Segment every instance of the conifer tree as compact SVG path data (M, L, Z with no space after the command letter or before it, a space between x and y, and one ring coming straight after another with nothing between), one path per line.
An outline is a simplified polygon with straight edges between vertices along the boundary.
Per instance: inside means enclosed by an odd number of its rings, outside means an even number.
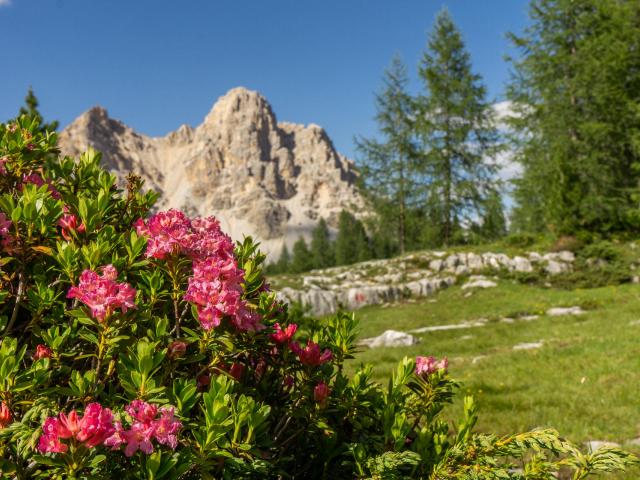
M386 230L393 229L396 233L399 252L404 253L407 245L408 217L407 211L416 203L419 193L417 186L417 174L413 160L414 142L414 128L415 114L411 96L407 92L408 78L406 68L399 57L395 55L389 68L385 71L382 90L376 96L375 101L377 113L375 117L382 139L370 138L356 138L356 145L360 156L359 165L362 172L365 186L375 208L380 222Z
M343 210L340 214L339 219L338 232L335 244L335 257L337 265L345 265L368 260L372 258L372 253L368 238L363 224L351 213Z
M499 191L495 190L488 195L485 204L484 213L479 226L479 234L483 239L492 240L498 239L506 235L507 231L506 221L502 199Z
M40 126L39 130L43 132L47 131L52 132L56 131L59 125L59 121L54 121L47 123L45 123L41 114L38 109L39 103L33 91L32 87L29 87L27 95L25 98L25 105L20 108L19 112L19 116L25 115L33 119L37 119Z
M441 242L446 245L451 242L457 224L463 227L482 214L485 199L495 187L494 176L498 168L493 159L499 150L498 133L493 120L493 111L486 99L486 90L479 75L472 72L471 62L460 33L446 10L438 15L419 68L419 75L425 87L425 93L417 98L418 117L416 126L421 145L420 164L423 175L428 179L427 194L430 204L428 210L440 212Z
M291 263L291 259L289 251L287 246L285 242L282 248L279 259L276 263L276 273L287 273L290 271Z
M300 273L311 270L313 268L313 264L310 251L303 237L299 237L299 239L294 243L292 251L292 257L290 267L290 273Z
M327 268L333 266L335 263L335 259L332 242L331 242L329 230L325 221L322 217L319 221L312 234L311 246L310 246L313 268Z
M508 92L516 113L513 119L515 158L523 167L523 177L516 182L514 226L521 230L545 230L560 234L570 234L583 230L605 233L638 227L637 202L634 197L640 178L640 117L637 112L640 98L640 3L636 0L532 0L530 8L531 23L522 35L510 35L521 56L513 60L514 71Z

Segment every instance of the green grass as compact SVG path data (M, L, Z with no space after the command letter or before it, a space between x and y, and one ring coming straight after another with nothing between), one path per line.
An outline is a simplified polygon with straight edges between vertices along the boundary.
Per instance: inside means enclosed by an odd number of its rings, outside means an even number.
M477 430L504 434L540 427L555 427L566 437L577 443L593 440L607 440L623 443L640 436L640 287L630 284L592 289L576 290L549 289L502 280L497 288L476 291L469 298L459 286L443 291L430 299L387 307L369 307L358 311L362 338L377 335L388 329L405 331L423 326L453 324L480 318L490 319L485 327L433 332L418 335L422 342L414 347L361 350L348 367L353 370L361 362L375 364L376 379L385 384L396 362L404 356L429 355L449 357L451 375L463 383L460 393L473 394L481 407ZM579 305L590 311L581 316L548 317L543 314L550 307ZM542 314L537 320L502 323L499 319L524 314ZM544 341L543 347L535 350L513 351L514 344ZM462 394L448 412L452 419L460 415ZM617 478L640 478L639 470Z

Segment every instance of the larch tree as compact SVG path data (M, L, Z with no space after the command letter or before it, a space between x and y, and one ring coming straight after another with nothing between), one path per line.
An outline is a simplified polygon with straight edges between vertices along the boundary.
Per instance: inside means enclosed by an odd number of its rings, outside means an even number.
M469 54L466 49L461 34L445 9L437 17L420 64L419 75L424 87L424 93L416 98L417 123L416 130L421 143L418 164L427 194L428 204L425 210L438 213L441 244L450 244L457 229L469 226L482 216L492 192L497 188L496 172L498 167L495 158L500 149L498 130L495 125L493 108L487 100L486 90L479 75L473 73Z

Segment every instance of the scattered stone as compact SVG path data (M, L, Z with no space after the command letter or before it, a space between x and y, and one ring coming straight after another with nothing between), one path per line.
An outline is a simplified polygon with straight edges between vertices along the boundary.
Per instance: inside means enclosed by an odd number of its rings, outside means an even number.
M640 320L633 320L628 323L629 326L635 326L640 325Z
M620 447L620 444L615 442L596 440L591 440L586 442L585 441L585 445L590 452L593 452L601 448L611 448Z
M631 445L638 446L640 446L640 437L628 441L627 443Z
M546 311L546 316L554 316L575 315L581 315L586 313L581 307L577 306L571 307L560 307L552 308Z
M569 251L562 251L558 253L558 257L561 261L566 262L574 262L575 260L575 256L573 252Z
M486 355L481 355L473 357L471 364L476 364L481 360L487 357Z
M493 281L489 280L481 279L477 279L479 280L474 280L470 281L464 285L463 284L462 289L479 288L492 288L497 286L497 283Z
M526 315L518 317L519 320L526 321L531 321L535 320L539 318L539 315Z
M483 318L470 322L466 322L458 324L442 325L438 325L432 326L422 327L408 331L411 333L423 333L437 331L441 331L461 329L481 327L485 326L488 320Z
M469 340L475 337L472 335L464 335L459 338L461 340Z
M503 317L505 318L501 318L500 321L502 323L506 323L510 324L515 322L515 319L513 318L507 317Z
M527 350L538 349L542 347L544 342L542 340L538 342L521 343L516 345L511 348L514 350Z
M640 276L633 276L632 279L632 283L636 284L640 283Z
M358 344L367 346L370 348L390 347L411 346L420 342L421 340L407 333L393 330L387 330L378 336L361 340Z
M468 298L472 296L473 294L473 292L471 291L468 292L463 295L464 298Z
M551 260L550 259L545 267L545 271L551 275L555 275L560 274L568 270L568 268L567 264Z

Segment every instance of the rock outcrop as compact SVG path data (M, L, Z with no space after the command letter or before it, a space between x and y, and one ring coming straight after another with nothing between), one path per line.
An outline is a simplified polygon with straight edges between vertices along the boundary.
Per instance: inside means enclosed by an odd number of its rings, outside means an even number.
M503 272L526 274L537 272L541 275L551 276L572 271L575 258L571 251L542 254L530 251L526 257L520 256L511 257L502 253L475 253L471 252L451 253L432 251L418 253L387 260L375 260L348 266L315 271L302 275L300 288L283 287L278 290L278 297L283 300L308 305L312 314L318 316L330 315L339 309L354 310L365 306L391 303L410 298L426 297L455 284L460 279L465 278L469 281L461 287L470 290L496 287L497 276L491 279L479 274L488 273L499 275ZM562 314L577 314L571 311Z
M307 238L321 216L334 228L337 224L337 218L341 209L362 210L364 203L355 186L357 175L352 162L337 152L325 131L315 124L307 126L277 122L276 117L266 99L257 93L243 88L235 88L219 99L201 125L195 128L185 125L164 137L149 137L136 132L118 120L111 119L103 108L95 107L83 114L61 132L59 144L64 154L77 155L90 147L102 152L104 166L121 176L131 171L142 177L148 186L161 192L159 208L179 208L193 215L216 215L221 221L223 229L236 239L249 234L260 241L262 250L278 254L285 242L290 246L301 235Z

